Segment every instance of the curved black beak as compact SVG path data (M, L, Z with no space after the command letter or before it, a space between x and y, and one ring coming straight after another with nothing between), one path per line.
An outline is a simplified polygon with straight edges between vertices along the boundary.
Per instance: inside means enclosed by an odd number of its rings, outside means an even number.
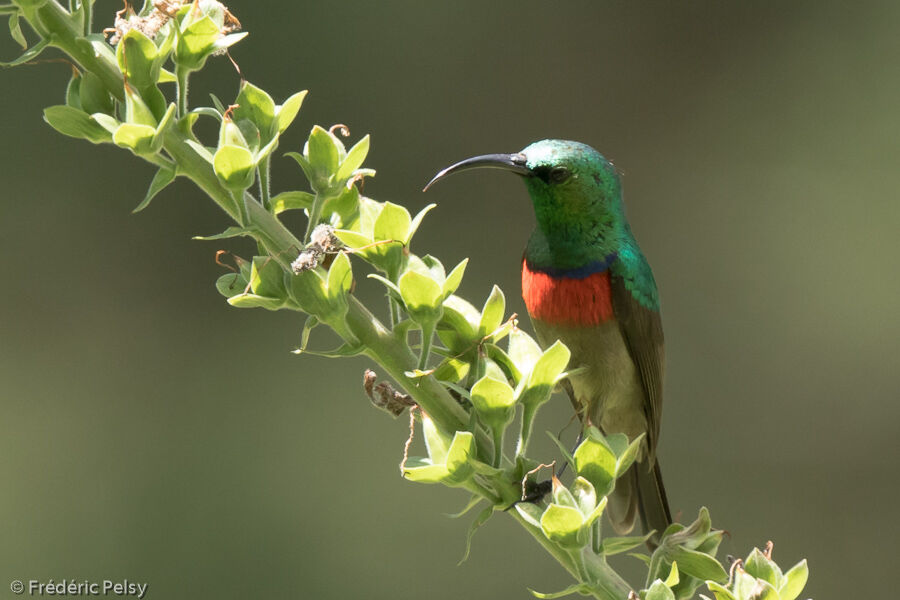
M524 154L518 153L514 154L490 154L478 156L466 159L444 169L435 175L433 179L424 187L423 192L428 190L434 183L447 176L470 169L481 168L496 168L505 170L522 175L529 175L530 171L526 165L526 158Z

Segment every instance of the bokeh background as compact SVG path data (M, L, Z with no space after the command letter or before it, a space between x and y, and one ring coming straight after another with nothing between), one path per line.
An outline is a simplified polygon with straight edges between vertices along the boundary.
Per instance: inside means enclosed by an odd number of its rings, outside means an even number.
M472 258L461 293L480 303L496 281L521 315L517 265L534 217L517 180L489 171L451 179L423 196L419 189L438 168L475 153L515 151L544 136L577 139L597 147L623 170L629 217L661 287L669 364L660 455L673 508L689 521L703 504L729 533L721 553L739 555L771 539L785 568L807 556L812 574L805 598L881 597L896 558L898 472L900 240L900 4L893 2L509 2L260 2L233 0L230 5L251 35L232 51L245 76L280 99L307 87L312 92L280 151L297 150L312 124L347 123L354 137L373 134L368 195L417 208L438 202L418 235L415 248L451 262ZM463 505L462 493L406 483L397 474L407 424L371 409L359 388L366 361L295 357L301 316L229 308L214 290L216 249L250 253L246 244L189 240L224 228L226 218L189 183L174 184L141 215L131 215L153 171L124 151L61 137L41 121L41 109L62 102L68 67L47 63L0 72L0 252L4 259L0 308L0 598L12 579L125 579L150 583L148 598L528 598L527 587L549 592L569 585L568 577L509 518L495 518L477 534L469 561L459 567L467 522L442 517ZM233 99L238 80L227 60L218 59L193 81L193 103L206 103L206 92ZM305 186L292 160L277 159L275 190ZM568 419L568 402L560 398L543 416L542 429L559 429ZM107 26L121 3L98 0L97 25ZM0 48L7 59L17 51L6 38Z

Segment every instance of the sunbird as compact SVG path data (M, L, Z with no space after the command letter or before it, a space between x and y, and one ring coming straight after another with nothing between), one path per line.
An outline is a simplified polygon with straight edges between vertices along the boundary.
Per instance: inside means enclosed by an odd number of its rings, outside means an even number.
M625 433L631 440L646 433L638 460L616 484L606 511L617 534L630 533L639 517L645 531L656 530L657 539L672 521L656 453L660 430L665 356L658 294L651 268L638 246L625 215L620 177L614 165L589 145L567 140L542 140L514 154L488 154L466 159L439 172L426 187L449 175L476 168L497 168L522 176L536 214L536 227L527 242L521 268L522 294L540 344L545 348L560 339L571 351L570 367L575 371L562 383L584 427L595 426L606 434Z

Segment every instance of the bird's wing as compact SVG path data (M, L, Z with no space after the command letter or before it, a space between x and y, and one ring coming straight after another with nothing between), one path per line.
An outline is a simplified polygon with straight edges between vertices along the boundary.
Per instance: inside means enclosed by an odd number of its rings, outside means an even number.
M629 273L626 269L614 269L610 276L612 302L615 316L632 359L636 365L645 394L644 408L648 426L647 439L650 460L649 464L653 463L660 427L665 361L663 332L656 296L656 289L650 269L646 262L641 260L639 265Z

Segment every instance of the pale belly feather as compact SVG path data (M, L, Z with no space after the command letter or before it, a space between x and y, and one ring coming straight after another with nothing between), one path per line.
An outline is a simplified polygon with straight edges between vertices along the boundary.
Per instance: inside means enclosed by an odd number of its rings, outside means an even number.
M558 338L572 351L571 369L586 367L584 371L569 378L577 399L582 405L592 407L587 416L590 423L597 426L606 434L623 432L631 439L647 431L644 391L634 364L616 321L612 319L598 325L583 327L552 325L536 320L534 325L539 341L546 348Z

